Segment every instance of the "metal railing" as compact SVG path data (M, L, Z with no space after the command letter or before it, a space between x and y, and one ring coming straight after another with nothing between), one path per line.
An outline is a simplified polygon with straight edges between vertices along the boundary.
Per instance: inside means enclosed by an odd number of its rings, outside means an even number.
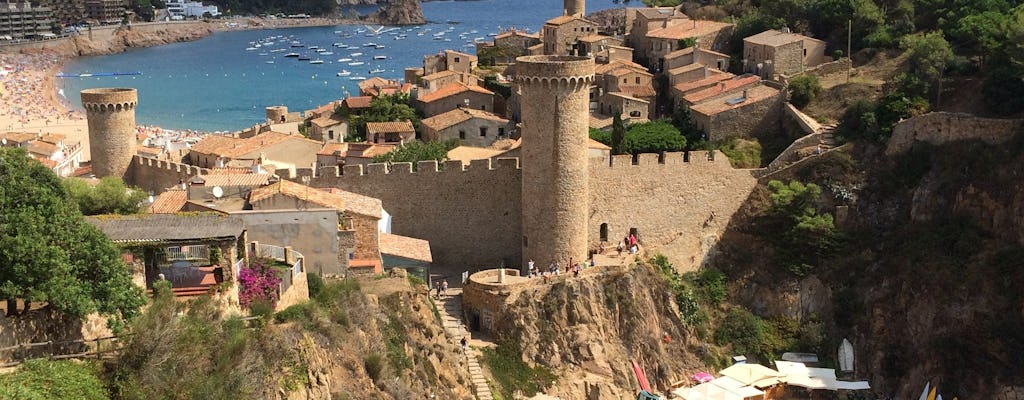
M286 257L285 252L285 248L280 246L261 244L259 244L256 250L257 254L255 255L258 257L263 257L281 261L285 261Z

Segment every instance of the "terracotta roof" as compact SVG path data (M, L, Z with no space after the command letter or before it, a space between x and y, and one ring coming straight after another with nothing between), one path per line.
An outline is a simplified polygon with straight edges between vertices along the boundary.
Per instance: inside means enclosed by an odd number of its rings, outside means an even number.
M216 213L200 213L196 214L153 214L109 215L86 217L87 221L105 233L112 242L152 242L172 240L195 240L225 238L238 238L244 231L244 222L240 219Z
M255 203L278 194L296 198L325 207L343 211L350 211L354 213L380 219L382 215L381 200L337 189L318 189L283 179L275 183L255 189L250 193L249 203Z
M164 150L162 148L158 148L143 146L136 146L136 152L141 155L148 156L157 156L163 153Z
M686 15L680 12L673 7L644 7L636 9L638 15L642 15L648 19L657 19L677 17L678 18L688 18Z
M428 103L442 99L451 96L460 94L469 91L489 95L493 95L493 92L476 85L469 85L459 82L454 82L443 87L433 92L427 94L418 98L419 102Z
M464 162L468 162L473 160L488 159L505 152L507 150L467 146L463 145L454 148L447 153L447 158L450 160L460 160Z
M698 21L696 20L692 23L683 23L668 27L651 31L647 35L648 38L664 39L678 40L688 38L700 37L717 32L723 29L735 25L721 22L702 20Z
M428 263L432 263L432 257L429 242L425 240L397 235L381 232L379 236L380 253Z
M588 23L593 25L594 23L582 17L575 15L565 15L553 18L545 22L546 25L562 25L571 21L580 20Z
M421 77L422 80L431 80L438 79L454 75L461 75L455 71L447 70L443 70L427 75Z
M173 214L179 212L185 204L187 200L187 191L180 189L173 189L162 193L156 197L154 201L147 209L147 213L158 214Z
M500 33L493 38L496 39L500 39L512 36L519 36L533 38L539 38L539 35L535 33L533 34L527 33L513 29L511 30Z
M191 147L191 150L199 153L215 155L230 158L238 157L255 151L263 147L272 145L283 142L290 139L295 139L295 137L285 134L271 131L245 139L221 135L208 135Z
M735 75L715 69L708 68L709 76L698 80L687 82L677 84L673 86L674 89L685 94L691 91L708 87L715 84L720 81L726 80L734 77Z
M581 37L578 40L582 42L596 42L607 39L615 39L614 37L605 35L595 34L593 35L589 35Z
M397 88L401 87L401 83L397 81L393 80L389 80L379 77L372 77L361 81L358 83L358 87L362 90L366 90L372 88Z
M8 142L13 142L20 143L29 141L34 139L38 136L32 133L16 132L8 132L4 133L0 133L0 138L7 139Z
M263 174L245 173L220 173L209 175L197 175L189 180L192 184L208 186L256 186L265 185L269 183L270 174L262 173Z
M752 104L778 95L780 91L765 85L758 85L747 90L746 98L741 102L731 104L725 99L718 101L710 101L695 105L690 109L695 113L706 115L714 115L722 112ZM742 97L742 94L737 94L736 98Z
M484 119L504 124L507 124L509 121L495 114L485 111L464 107L460 107L453 110L422 120L421 123L424 127L428 127L435 130L441 130L466 121L476 118Z
M321 118L316 118L310 121L311 124L319 127L324 128L337 125L346 122L343 120L337 119L330 117L319 117Z
M57 134L53 134L52 133L41 136L38 140L48 143L53 144L57 144L66 139L66 135Z
M412 122L408 120L402 121L376 122L366 122L366 128L367 134L384 133L401 133L412 132L415 130Z
M465 57L469 60L478 60L477 56L462 52L461 52L454 50L446 49L448 50L445 50L446 54L449 53L455 54L461 56L461 57Z
M306 112L308 114L316 114L320 115L325 114L329 115L333 113L336 106L340 104L340 101L333 101Z
M686 65L675 68L668 71L668 76L674 76L682 74L690 71L702 69L705 65L697 63L692 63Z
M51 169L55 168L57 166L57 162L53 160L46 158L33 155L32 154L32 158L39 162L48 168Z
M397 146L386 144L360 143L350 143L345 157L364 158L372 158L378 155L385 154L393 150Z
M252 168L232 167L215 167L209 169L209 172L205 175L220 175L243 174L248 174L252 173Z
M329 156L333 155L338 156L343 156L346 152L348 148L348 143L328 143L323 146L323 148L316 154L321 155L325 155Z
M606 75L619 76L636 73L646 76L654 76L645 70L638 69L630 66L618 66L604 73Z
M647 72L647 68L639 64L630 61L622 60L616 60L612 62L607 64L599 64L595 66L595 74L605 74L613 70L621 68L626 68L633 69L639 71Z
M651 103L647 100L646 100L639 98L634 97L626 93L620 92L608 92L607 95L617 97L634 101L646 103Z
M603 143L602 143L591 138L588 138L588 148L590 149L601 150L611 150L611 147L608 146Z
M693 53L693 47L687 47L682 49L671 52L667 54L662 58L668 60L687 55ZM701 48L699 51L701 53L707 53L727 59L731 57L726 54L715 51L708 49Z
M658 95L652 85L619 85L619 92L639 99L655 97Z
M806 39L821 42L820 40L808 37L800 34L783 32L778 30L769 30L744 38L744 42L750 42L756 44L765 45L774 47L783 45L804 40Z
M600 114L591 114L589 117L589 128L601 129L613 125L613 117Z
M355 96L349 97L343 100L343 104L350 109L362 109L369 108L371 102L373 98L372 96Z
M49 143L37 140L31 142L26 146L26 150L31 153L36 154L43 155L47 157L51 156L59 151L59 149L56 145Z
M760 78L753 75L749 75L747 76L742 76L721 82L711 87L687 95L683 98L691 104L695 104L701 101L738 88L759 82Z

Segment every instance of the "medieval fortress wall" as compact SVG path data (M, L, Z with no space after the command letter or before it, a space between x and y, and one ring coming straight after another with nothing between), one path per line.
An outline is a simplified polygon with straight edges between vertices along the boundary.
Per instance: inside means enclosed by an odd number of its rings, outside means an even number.
M932 112L899 122L893 129L893 133L887 144L886 155L892 156L900 154L910 149L916 141L939 145L951 142L976 139L992 144L1002 143L1012 138L1014 134L1024 129L1024 120L1016 119L997 119L976 117L970 114L942 112Z

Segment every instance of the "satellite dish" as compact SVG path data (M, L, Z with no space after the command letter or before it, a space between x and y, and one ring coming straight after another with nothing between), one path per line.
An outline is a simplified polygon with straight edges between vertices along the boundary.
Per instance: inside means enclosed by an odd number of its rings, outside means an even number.
M223 189L219 186L215 186L212 190L212 194L217 198L221 198L224 194L224 193Z
M2 138L1 140L0 138L0 144L5 145L7 144L7 140L6 138Z

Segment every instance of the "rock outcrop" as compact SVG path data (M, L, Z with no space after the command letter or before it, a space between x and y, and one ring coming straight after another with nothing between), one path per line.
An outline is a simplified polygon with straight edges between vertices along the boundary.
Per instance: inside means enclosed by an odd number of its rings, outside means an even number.
M391 0L388 5L383 7L375 14L367 18L381 25L419 25L427 22L423 14L419 0Z

